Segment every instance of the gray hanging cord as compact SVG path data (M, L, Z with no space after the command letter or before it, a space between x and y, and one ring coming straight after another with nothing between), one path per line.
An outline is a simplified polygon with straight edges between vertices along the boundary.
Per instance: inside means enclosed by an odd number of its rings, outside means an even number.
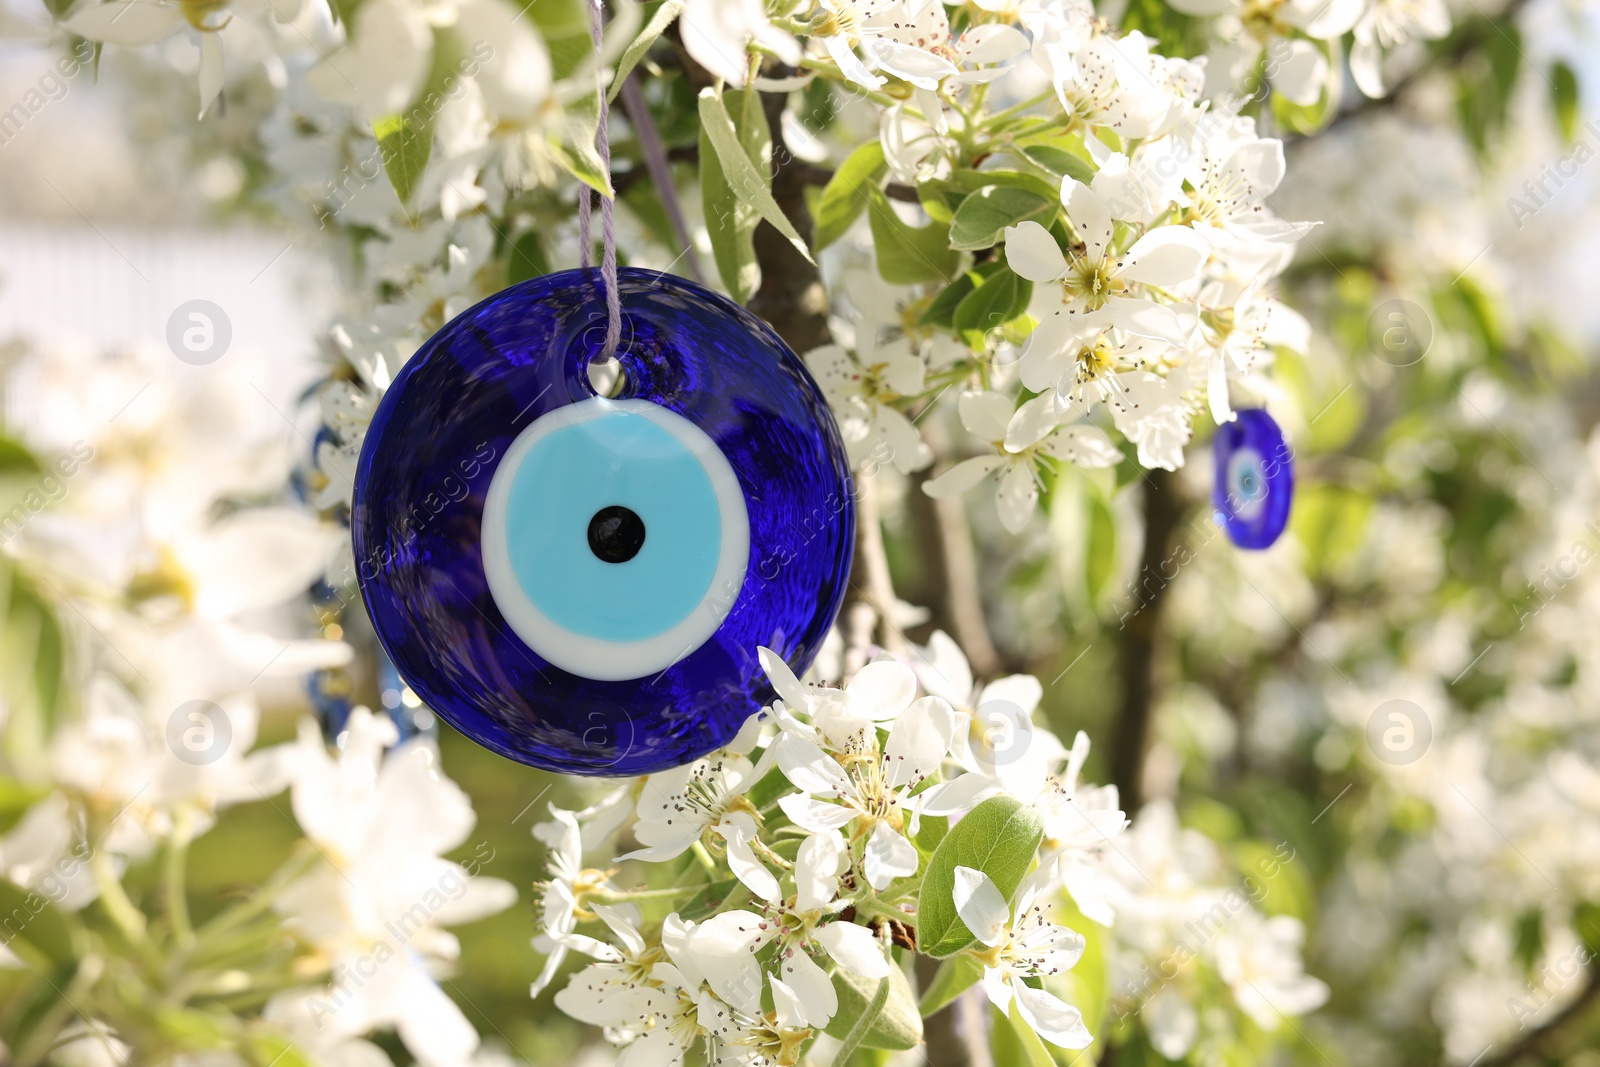
M620 295L618 291L613 197L601 197L603 248L601 271L607 306L607 324L605 340L600 356L602 362L611 359L620 341ZM609 138L609 108L604 85L604 70L600 59L603 39L603 0L590 0L590 29L595 52L595 77L600 109L597 133L597 148L603 171L609 178L611 167L611 156ZM590 188L580 184L579 195L579 233L581 266L587 268L592 265Z

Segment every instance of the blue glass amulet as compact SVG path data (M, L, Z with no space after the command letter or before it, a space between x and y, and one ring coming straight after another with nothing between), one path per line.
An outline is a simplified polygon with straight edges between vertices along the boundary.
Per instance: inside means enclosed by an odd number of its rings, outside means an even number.
M1217 519L1235 545L1248 549L1266 549L1278 539L1288 523L1294 488L1293 454L1279 426L1264 409L1241 409L1234 421L1220 425L1213 442L1215 473L1213 500Z
M770 647L799 672L810 665L837 613L848 579L854 529L851 471L836 425L805 365L764 323L725 297L676 277L627 267L619 271L621 389L600 396L588 373L603 348L607 312L598 270L565 271L519 283L446 323L405 365L379 404L360 455L352 513L353 545L362 594L382 645L417 696L460 731L499 754L544 769L594 776L648 773L683 764L726 743L772 695L757 659L758 646Z

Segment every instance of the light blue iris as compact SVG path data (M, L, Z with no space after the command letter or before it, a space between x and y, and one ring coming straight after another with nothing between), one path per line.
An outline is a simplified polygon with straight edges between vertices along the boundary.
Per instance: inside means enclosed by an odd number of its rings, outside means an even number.
M513 571L530 601L553 622L577 634L618 642L636 641L658 634L681 622L705 597L715 572L722 538L721 517L714 488L701 463L675 436L645 417L625 411L617 411L554 431L532 448L515 474L507 501L507 540ZM640 517L647 533L639 553L623 563L608 563L594 556L588 542L588 526L595 513L612 504L628 508Z

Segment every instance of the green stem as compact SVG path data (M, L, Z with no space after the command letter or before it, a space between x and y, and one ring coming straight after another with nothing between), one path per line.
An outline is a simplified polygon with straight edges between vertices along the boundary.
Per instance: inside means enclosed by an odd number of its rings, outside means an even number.
M195 939L186 900L186 864L187 852L193 835L195 816L194 810L186 806L177 811L173 833L168 844L164 874L168 919L179 945L185 948L193 947Z
M992 126L996 123L1005 121L1055 97L1055 90L1051 89L1038 94L1034 97L1013 106L994 113L987 118L985 125Z
M91 870L106 911L130 941L146 941L146 919L127 895L114 868L110 855L102 849L97 849L91 859Z
M585 900L597 900L604 903L676 898L694 894L706 889L709 883L703 883L698 885L627 891L601 889L589 891L583 894Z
M874 917L888 919L904 923L910 918L908 914L889 907L869 890L866 895L854 900L858 918L865 917Z
M885 93L867 89L850 81L834 63L814 58L801 58L799 69L813 71L837 82L848 84L850 92L862 94L866 98L885 107L892 107L905 102ZM761 45L753 45L754 50L762 51Z
M100 902L105 912L134 949L151 965L159 966L161 955L148 936L146 916L131 901L117 874L110 853L101 847L96 848L90 860L90 869L100 895Z
M215 939L258 916L270 908L278 895L291 883L308 870L317 857L315 847L309 842L303 842L274 874L271 879L247 899L221 913L200 929L197 936L201 942Z

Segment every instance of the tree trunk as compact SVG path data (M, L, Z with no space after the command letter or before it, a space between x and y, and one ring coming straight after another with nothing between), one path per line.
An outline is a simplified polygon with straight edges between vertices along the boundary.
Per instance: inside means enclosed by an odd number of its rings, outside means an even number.
M1122 807L1131 817L1143 801L1142 773L1154 700L1154 671L1162 610L1170 582L1164 573L1173 537L1182 509L1176 474L1156 468L1148 472L1142 484L1145 531L1138 585L1150 592L1149 600L1128 619L1118 650L1118 671L1122 684L1121 704L1115 724L1110 756L1112 781L1118 789Z

